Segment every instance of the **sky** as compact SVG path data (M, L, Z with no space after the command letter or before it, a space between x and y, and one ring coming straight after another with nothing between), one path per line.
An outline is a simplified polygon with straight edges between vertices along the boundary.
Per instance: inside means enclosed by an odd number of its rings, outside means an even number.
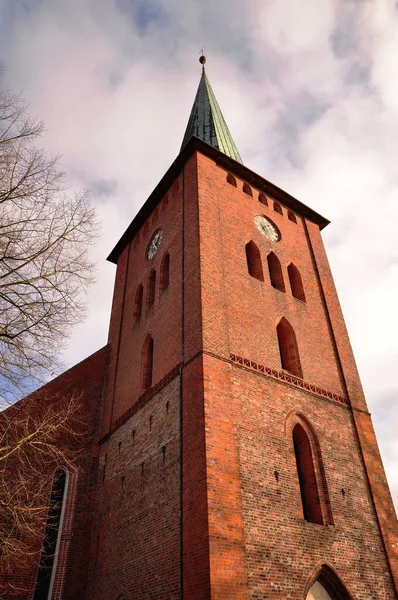
M11 92L21 92L30 106L30 113L46 121L46 131L41 142L50 155L62 154L61 165L72 191L90 188L102 227L102 236L94 251L97 268L97 282L88 293L88 318L74 330L64 358L70 366L106 344L115 267L105 258L178 153L200 77L199 53L203 46L207 57L206 71L244 164L332 221L322 232L393 496L398 507L398 310L398 236L398 85L398 3L391 0L221 0L106 0L0 0L0 57L6 68L4 83Z

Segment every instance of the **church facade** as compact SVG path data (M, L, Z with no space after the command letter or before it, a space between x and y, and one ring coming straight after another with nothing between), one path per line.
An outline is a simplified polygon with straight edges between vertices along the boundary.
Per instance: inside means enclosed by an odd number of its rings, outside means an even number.
M27 587L26 599L43 600L287 600L396 600L398 571L396 519L373 429L320 233L329 221L243 165L203 68L203 72L180 153L108 257L117 266L108 345L46 386L80 390L91 414L91 434L95 437L73 471L65 473L55 556L51 568L41 579L36 568L14 577Z

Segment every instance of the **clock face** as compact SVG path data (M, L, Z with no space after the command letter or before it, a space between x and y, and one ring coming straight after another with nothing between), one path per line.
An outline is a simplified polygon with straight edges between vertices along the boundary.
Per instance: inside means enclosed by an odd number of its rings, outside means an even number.
M153 259L156 253L160 246L163 234L163 233L162 229L158 229L154 234L151 239L147 247L147 258L150 262Z
M275 242L280 240L280 235L279 231L273 223L264 216L254 216L254 222L259 231L269 240Z

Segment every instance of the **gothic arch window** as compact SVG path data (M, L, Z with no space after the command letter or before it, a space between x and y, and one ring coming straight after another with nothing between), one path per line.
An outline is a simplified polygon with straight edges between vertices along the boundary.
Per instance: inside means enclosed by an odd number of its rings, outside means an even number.
M297 220L295 214L290 210L287 211L288 219L291 221L295 223L297 223Z
M292 295L296 298L304 302L306 301L304 290L300 273L296 266L292 263L287 267L288 274Z
M274 211L282 215L283 215L282 207L281 206L278 202L274 201L273 205Z
M300 414L290 414L287 421L287 432L288 442L292 450L292 467L297 477L297 494L300 499L300 515L305 520L317 524L330 525L334 524L328 490L328 486L319 443L315 430L305 417ZM314 575L312 582L316 579Z
M67 472L62 469L58 469L54 475L45 530L44 538L34 592L33 600L47 600L50 596L55 574L57 555L64 511L67 485Z
M152 385L153 369L153 360L154 342L152 336L148 335L144 343L142 351L141 368L141 385L142 393L149 389Z
M161 294L168 288L169 284L170 261L170 257L169 253L167 253L163 256L160 269L160 294Z
M148 310L153 306L155 297L156 279L156 270L152 269L148 277L147 287L146 308Z
M285 318L282 318L276 327L282 368L296 376L302 378L302 372L298 348L295 334L292 327Z
M245 245L247 263L248 273L253 277L261 281L265 281L264 280L261 257L258 248L254 242L250 241Z
M258 201L267 206L268 206L268 202L267 198L264 194L260 192L258 195Z
M140 284L137 289L135 297L134 309L133 320L133 324L135 325L140 321L142 314L143 292L143 288L142 284Z
M227 182L235 187L237 187L237 183L236 179L232 174L228 173L227 178Z
M280 261L272 251L267 257L268 266L271 284L272 286L280 291L285 292L285 287L281 265Z
M303 513L303 518L308 521L319 524L324 524L323 519L313 457L312 454L310 441L307 434L301 424L298 423L294 428L293 433L293 441L297 472L299 482Z
M316 579L312 581L312 583L306 595L306 600L351 600L351 597L344 585L335 572L328 565L324 564L321 567Z
M252 190L250 186L246 183L243 183L243 187L242 188L244 193L248 194L249 196L253 196Z

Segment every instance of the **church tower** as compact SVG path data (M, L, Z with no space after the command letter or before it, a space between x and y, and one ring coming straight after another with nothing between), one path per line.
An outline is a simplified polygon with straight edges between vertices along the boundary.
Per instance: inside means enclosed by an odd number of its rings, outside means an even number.
M329 221L243 164L208 81L201 56L203 71L180 153L110 254L117 268L109 336L110 357L102 421L96 513L92 542L87 599L92 600L244 600L255 599L286 600L394 600L398 578L396 519L370 418L320 233Z

